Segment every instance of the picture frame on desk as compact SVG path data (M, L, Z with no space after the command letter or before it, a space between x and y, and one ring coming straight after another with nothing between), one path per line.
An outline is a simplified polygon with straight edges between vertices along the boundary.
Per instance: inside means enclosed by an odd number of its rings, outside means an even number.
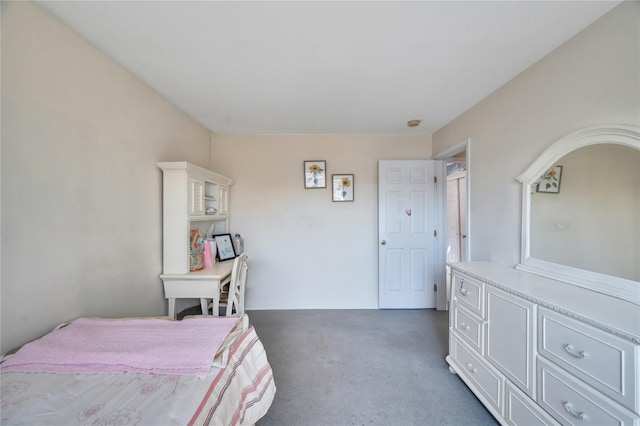
M213 238L215 238L217 249L217 255L219 260L222 261L230 259L233 259L238 256L236 255L231 234L219 234L217 235L213 235Z

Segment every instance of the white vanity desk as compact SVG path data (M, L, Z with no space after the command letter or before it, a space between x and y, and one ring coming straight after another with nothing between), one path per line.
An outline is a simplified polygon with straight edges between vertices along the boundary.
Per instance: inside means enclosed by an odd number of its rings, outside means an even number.
M450 352L447 358L451 370L459 375L493 415L503 424L525 425L542 424L584 424L597 425L620 424L640 424L640 305L621 299L505 266L484 262L452 263L452 297L450 313Z
M202 312L204 313L208 312L207 303L210 298L213 302L213 315L217 317L219 310L220 294L222 286L230 281L231 274L234 260L233 259L215 263L211 268L201 270L184 274L163 274L160 276L164 285L165 298L168 299L168 315L175 319L176 317L176 299L181 298L195 298L200 299Z
M199 298L203 315L208 312L207 299L213 299L213 315L218 316L221 286L230 280L234 260L216 262L212 267L192 272L190 256L191 244L190 232L198 228L201 236L230 233L229 188L233 181L222 175L187 162L159 162L158 167L163 171L163 208L162 212L163 222L163 272L160 276L164 286L165 297L168 301L168 315L176 319L176 298Z

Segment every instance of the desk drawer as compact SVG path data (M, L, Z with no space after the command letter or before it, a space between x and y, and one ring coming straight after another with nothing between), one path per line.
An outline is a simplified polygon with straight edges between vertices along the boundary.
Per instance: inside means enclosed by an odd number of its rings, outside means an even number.
M455 297L452 304L453 314L452 327L459 336L475 350L480 354L483 354L484 332L484 320L477 317L460 304Z
M163 282L165 294L165 298L204 298L213 299L219 297L219 282L216 280L205 280L183 279L163 278Z
M541 337L538 350L540 354L608 396L634 411L638 411L638 384L635 379L638 374L638 346L630 342L602 330L547 309L541 308L539 312L539 326Z
M539 356L538 361L538 403L557 420L562 424L577 425L631 425L638 421L638 416L598 393L549 362Z
M463 305L472 312L480 317L484 317L484 300L483 296L484 292L484 283L457 272L454 275L453 282L454 294Z

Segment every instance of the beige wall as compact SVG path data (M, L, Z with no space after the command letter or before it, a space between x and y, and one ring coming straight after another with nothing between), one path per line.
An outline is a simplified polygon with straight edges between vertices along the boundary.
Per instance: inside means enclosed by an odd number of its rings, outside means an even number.
M159 275L161 271L161 171L154 165L158 161L185 160L207 167L209 160L209 133L38 6L30 2L2 3L2 201L1 352L46 332L59 323L81 315L119 316L164 314L166 309Z
M624 2L602 18L433 135L433 152L436 154L467 138L471 139L471 260L488 260L514 266L520 259L521 202L520 187L515 179L552 143L571 132L585 127L603 124L640 125L640 25L640 2Z
M245 248L250 260L247 288L247 308L252 309L366 308L378 308L377 178L377 164L379 159L428 159L431 155L431 138L427 136L352 136L346 135L324 136L244 136L214 135L212 141L211 168L237 181L231 188L231 229L245 236ZM327 160L327 174L355 174L354 202L332 203L330 185L325 189L304 189L302 163L306 160Z

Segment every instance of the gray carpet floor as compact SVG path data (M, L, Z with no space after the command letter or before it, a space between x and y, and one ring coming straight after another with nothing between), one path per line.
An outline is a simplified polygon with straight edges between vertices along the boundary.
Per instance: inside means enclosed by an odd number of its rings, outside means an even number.
M457 376L449 371L445 358L448 351L448 312L429 310L291 310L287 311L249 311L247 315L266 349L268 358L273 370L277 391L274 402L266 416L258 422L257 426L318 425L497 425L496 421Z

